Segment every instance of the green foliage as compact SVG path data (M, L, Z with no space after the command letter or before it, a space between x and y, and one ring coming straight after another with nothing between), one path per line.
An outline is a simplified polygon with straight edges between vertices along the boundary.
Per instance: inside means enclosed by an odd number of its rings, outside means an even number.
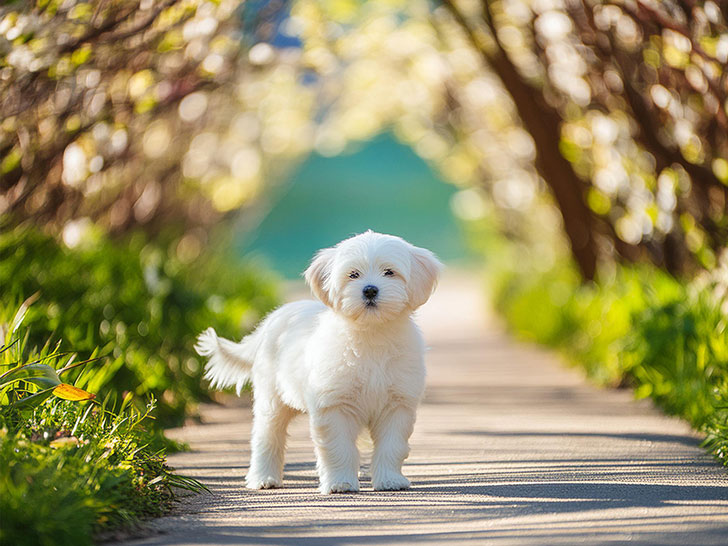
M17 365L18 361L10 363L11 368L0 375L0 401L13 409L34 408L52 396L65 400L82 401L95 399L95 395L77 387L63 382L59 376L64 372L77 367L69 363L67 367L57 370L40 361L50 358L58 359L64 356L53 351L50 355L40 358L28 363ZM11 324L9 338L15 331L14 324L25 315L25 309L28 302L24 302ZM24 382L35 385L39 390L26 396L27 392L17 387ZM6 339L4 346L4 351L11 348L16 343ZM78 364L85 364L97 359L92 359ZM1 371L6 366L0 366Z
M659 307L647 308L635 318L636 331L629 338L624 357L626 371L635 378L639 386L637 393L641 396L650 396L669 412L684 417L697 427L701 427L717 408L728 403L728 334L726 330L726 318L707 293L676 299ZM679 385L680 395L675 397L675 387Z
M87 408L67 402L49 400L28 420L10 430L4 427L0 433L0 464L4 470L0 477L3 493L0 497L0 511L3 515L3 524L0 530L0 543L17 545L26 544L90 544L93 533L105 529L132 524L140 518L160 515L168 508L173 497L170 487L178 481L164 464L164 453L148 447L149 435L137 427L146 414L139 415L131 408L116 417L96 408L86 414ZM81 424L69 436L76 420Z
M148 243L140 235L121 242L112 242L100 237L84 241L73 250L32 228L21 227L0 232L0 308L13 309L27 296L38 293L38 301L28 309L24 322L28 327L28 345L39 347L62 339L82 355L109 357L101 367L80 374L75 386L94 393L105 391L110 397L109 405L118 407L127 392L133 393L137 400L152 396L158 399L157 418L162 425L178 424L192 410L194 402L207 396L201 382L202 370L201 361L192 350L196 334L213 324L223 335L234 338L276 303L274 284L255 271L203 255L194 265L185 265L175 255L169 256L159 247Z
M625 378L625 364L618 357L623 350L626 337L633 329L634 316L649 307L657 306L680 295L681 286L665 273L652 269L620 269L612 277L599 282L582 285L577 271L569 264L561 264L546 272L530 271L526 274L503 273L496 290L496 305L516 332L523 338L554 347L568 347L570 352L585 368L590 377L601 384L617 385Z
M187 264L137 235L123 241L110 241L90 229L71 247L28 226L0 227L0 394L0 512L3 518L0 545L91 544L98 533L136 523L141 518L160 515L169 507L177 487L199 491L201 484L172 473L165 463L165 450L179 447L162 436L158 427L178 423L194 409L194 402L204 397L201 362L191 349L197 334L212 324L228 337L236 337L277 301L272 282L254 271L203 254L195 264ZM75 353L62 352L62 346L73 347Z
M156 405L152 398L141 412L127 398L117 413L110 411L109 397L103 404L92 400L69 400L55 395L39 401L38 394L48 391L49 396L60 384L59 375L73 384L90 371L74 364L75 355L61 352L59 343L53 349L47 344L39 351L28 349L28 329L17 330L22 319L8 328L0 355L0 372L3 382L0 399L0 506L2 521L0 528L0 545L39 545L92 544L95 533L133 524L141 518L159 515L166 511L174 497L173 486L198 491L203 487L195 481L173 474L165 464L164 443L160 433L143 429ZM95 373L103 373L103 362L96 362ZM56 385L47 387L47 380ZM34 404L22 403L34 399Z
M712 285L686 285L655 268L619 268L613 276L590 284L581 284L572 267L562 265L545 272L527 271L502 273L496 284L495 303L510 327L521 337L562 350L570 360L582 366L590 377L600 383L614 386L624 384L634 386L637 397L650 397L667 412L684 418L707 435L706 446L728 465L728 339L727 320Z

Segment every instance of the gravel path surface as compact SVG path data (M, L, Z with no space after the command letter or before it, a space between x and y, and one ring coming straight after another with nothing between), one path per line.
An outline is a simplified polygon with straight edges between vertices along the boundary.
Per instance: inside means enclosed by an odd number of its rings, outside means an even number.
M487 316L477 277L458 273L445 278L432 300L420 312L419 320L428 341L428 388L411 442L411 454L403 469L414 485L404 492L373 492L367 479L362 480L362 493L322 496L317 493L313 450L304 417L292 424L283 489L259 491L244 490L243 479L249 457L250 405L247 397L222 406L204 406L202 424L175 430L169 435L189 443L194 451L170 456L171 466L206 483L213 492L186 499L174 515L151 522L148 537L122 543L128 545L172 545L267 544L274 545L405 544L594 544L627 542L649 544L728 544L728 473L699 447L699 440L685 423L662 415L646 401L634 401L630 391L599 390L588 384L577 371L565 367L555 355L513 341Z

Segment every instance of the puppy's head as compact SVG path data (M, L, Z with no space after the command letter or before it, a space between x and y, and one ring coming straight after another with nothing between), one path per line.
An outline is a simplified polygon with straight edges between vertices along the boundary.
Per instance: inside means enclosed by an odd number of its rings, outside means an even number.
M320 250L305 273L305 277L315 296L328 306L350 319L363 323L388 321L404 313L408 314L427 301L434 288L442 265L430 250L413 246L399 237L369 231L341 242L334 247Z

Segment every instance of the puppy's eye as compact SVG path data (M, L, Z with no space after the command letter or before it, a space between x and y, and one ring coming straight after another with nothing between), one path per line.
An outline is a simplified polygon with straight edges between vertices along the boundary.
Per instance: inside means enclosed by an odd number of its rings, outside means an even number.
M392 276L395 274L393 270L391 269L385 269L384 272L384 276Z
M359 278L360 275L358 271L353 271L349 274L349 278L351 279L355 279Z

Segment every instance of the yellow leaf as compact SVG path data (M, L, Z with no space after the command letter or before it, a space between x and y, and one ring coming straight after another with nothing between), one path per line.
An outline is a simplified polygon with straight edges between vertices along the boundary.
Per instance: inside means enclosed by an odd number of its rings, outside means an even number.
M72 436L70 437L64 437L56 439L50 442L50 447L55 449L67 447L76 447L80 444L78 438Z
M81 401L94 399L96 395L68 384L63 383L54 388L53 394L58 397L66 400L77 401Z

